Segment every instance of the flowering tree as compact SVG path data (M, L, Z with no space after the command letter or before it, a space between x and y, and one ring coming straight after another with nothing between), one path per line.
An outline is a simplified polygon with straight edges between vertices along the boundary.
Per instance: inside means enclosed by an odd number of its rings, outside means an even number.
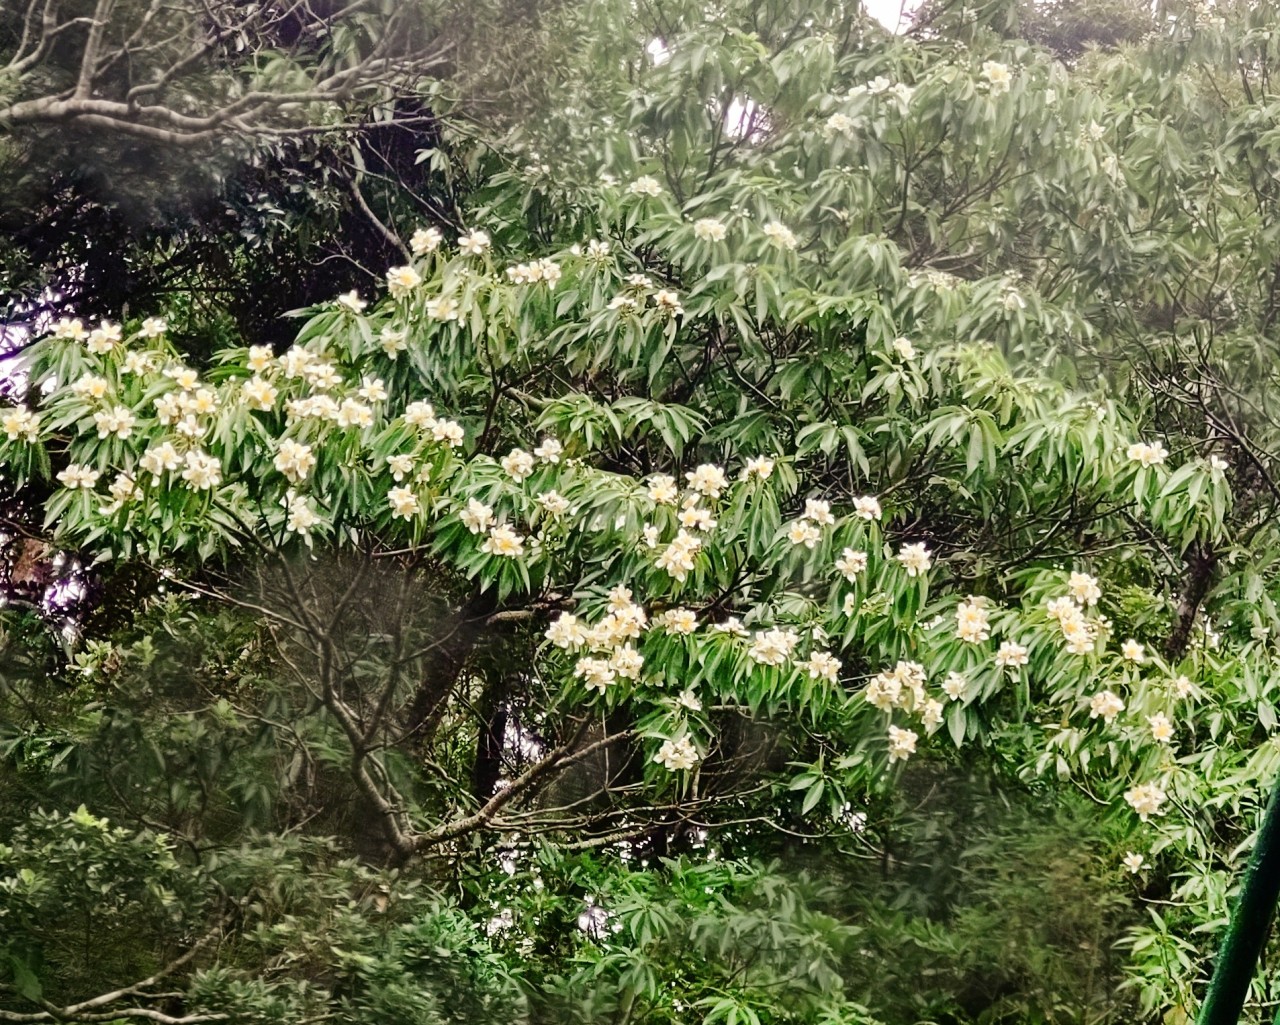
M440 878L461 875L477 850L667 854L688 843L788 831L837 845L867 831L866 808L919 760L967 760L1053 800L1082 790L1127 841L1114 868L1170 880L1179 910L1129 934L1141 1013L1187 1012L1201 964L1190 930L1220 919L1246 816L1277 767L1267 565L1226 572L1230 555L1271 544L1268 433L1233 420L1235 393L1200 328L1215 323L1224 234L1248 232L1271 197L1200 177L1175 136L1207 132L1192 100L1157 99L1166 47L1198 48L1205 63L1238 38L1189 12L1143 55L1074 77L1029 51L822 34L742 33L700 17L606 118L566 122L595 166L550 174L536 159L492 179L461 235L425 225L405 234L412 261L387 270L385 295L348 294L306 313L294 344L282 353L250 342L196 369L169 343L161 316L124 324L61 319L25 356L29 398L0 417L0 461L19 486L48 489L45 524L60 544L156 574L158 604L257 622L216 692L221 715L269 725L275 749L350 801L366 860ZM681 1013L657 977L661 928L644 924L657 905L636 895L622 920L652 978L628 974L621 1005L656 1022ZM235 967L212 966L192 985L199 1008L258 1008L279 993L229 987ZM825 976L785 1020L864 1021L864 1013ZM744 997L696 989L706 1021L762 1020L771 981ZM151 642L91 645L78 662L91 679L154 658ZM1268 334L1275 297L1239 268L1231 316ZM714 885L751 891L754 877L728 873ZM1230 258L1256 272L1266 243ZM1193 344L1203 352L1192 372L1175 358ZM607 944L609 913L583 929ZM299 823L323 813L303 793ZM74 1018L71 1002L31 1013ZM623 970L603 954L593 978ZM280 792L302 793L299 767Z

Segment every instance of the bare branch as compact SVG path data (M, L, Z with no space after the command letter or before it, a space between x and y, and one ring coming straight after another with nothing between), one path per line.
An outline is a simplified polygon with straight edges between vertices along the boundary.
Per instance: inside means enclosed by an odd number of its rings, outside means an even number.
M397 8L348 65L305 65L307 48L348 17L370 7L369 0L355 0L323 19L301 0L282 5L188 3L185 10L166 11L162 0L154 0L125 24L114 0L96 0L92 16L58 20L59 0L29 0L19 44L6 69L20 78L47 56L51 40L70 29L86 27L74 85L51 87L45 95L19 96L0 109L0 132L26 126L75 123L179 146L207 142L220 134L283 134L314 129L318 118L298 115L309 106L340 104L363 92L387 93L440 65L447 46L403 50L410 5ZM221 68L228 90L201 110L162 101L168 87L218 61L220 49L235 35L267 40L290 17L304 18L304 30L286 53L299 61L294 82L277 90L256 81L256 65L251 60ZM112 25L119 26L120 41L111 46L107 43Z
M189 963L207 944L220 935L226 923L225 919L220 921L181 955L150 976L128 986L64 1007L41 1001L46 1010L35 1012L19 1012L0 1010L0 1021L23 1023L84 1021L89 1022L110 1021L122 1018L135 1018L156 1021L166 1025L194 1025L194 1023L226 1020L227 1014L198 1014L176 1017L145 1007L114 1008L104 1011L100 1010L127 997L148 999L149 995L143 992Z

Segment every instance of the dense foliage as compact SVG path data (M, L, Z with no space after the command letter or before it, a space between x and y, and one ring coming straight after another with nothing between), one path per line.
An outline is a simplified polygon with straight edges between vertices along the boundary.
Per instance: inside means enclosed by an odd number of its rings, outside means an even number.
M1065 57L1007 38L1018 4L937 5L912 35L890 38L851 5L776 0L763 4L566 5L530 36L551 59L538 86L511 76L539 118L485 117L472 67L436 91L438 136L414 158L457 217L404 215L382 282L303 309L291 346L230 332L212 356L183 346L164 303L122 321L60 316L21 354L15 401L0 415L0 464L43 517L24 528L93 563L104 596L69 642L31 613L6 620L0 783L0 1020L520 1021L828 1023L1185 1021L1194 1011L1261 800L1276 775L1275 438L1270 356L1277 330L1272 6L1179 7L1129 46ZM1251 1021L1275 1011L1261 974Z

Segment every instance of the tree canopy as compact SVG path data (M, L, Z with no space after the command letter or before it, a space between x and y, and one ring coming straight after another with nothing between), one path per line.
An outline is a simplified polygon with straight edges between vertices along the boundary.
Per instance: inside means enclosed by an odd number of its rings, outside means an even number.
M0 1020L825 1023L1190 1021L1263 796L1276 776L1275 437L1270 357L1277 335L1272 4L1163 8L1151 31L1113 48L1047 49L1009 37L1017 4L942 4L895 38L847 3L672 3L549 7L524 37L547 63L504 80L524 111L485 109L494 64L460 65L431 90L431 134L413 154L422 182L383 180L381 279L297 310L291 343L225 329L210 353L173 328L188 298L109 316L44 315L19 356L0 426L0 467L33 517L10 524L91 566L96 597L62 636L36 610L6 613L0 745ZM1276 1003L1261 973L1249 1013L1263 1021ZM350 157L346 135L317 145Z

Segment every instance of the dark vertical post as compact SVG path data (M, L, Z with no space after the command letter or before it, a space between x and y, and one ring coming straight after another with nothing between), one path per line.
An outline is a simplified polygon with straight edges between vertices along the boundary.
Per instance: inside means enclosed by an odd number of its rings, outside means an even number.
M1240 893L1214 966L1214 971L1196 1025L1236 1025L1246 999L1248 989L1268 934L1273 913L1280 895L1280 780L1270 797L1248 865Z

